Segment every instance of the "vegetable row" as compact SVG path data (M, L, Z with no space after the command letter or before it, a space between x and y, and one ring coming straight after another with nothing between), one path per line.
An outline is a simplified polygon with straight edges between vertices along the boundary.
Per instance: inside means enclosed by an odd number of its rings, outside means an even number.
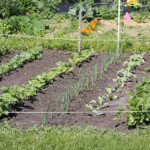
M33 48L36 46L41 46L45 49L62 50L66 50L75 52L78 48L78 38L77 40L73 40L59 39L44 39L30 38L12 37L4 38L6 37L0 37L0 55L3 54L4 54L4 52L10 49L20 50L25 50ZM110 52L116 51L116 41L111 41L112 39L104 37L103 41L96 40L84 41L84 38L81 45L81 48L82 50L94 48L97 52ZM120 42L120 46L122 51L127 52L131 52L137 50L135 51L144 52L149 51L150 47L150 45L146 40L140 41L142 42L137 41L133 42L132 40L130 41L127 39L133 39L133 37L129 37ZM101 40L101 37L100 38Z
M132 89L130 92L130 97L127 104L129 111L133 111L134 112L127 113L127 119L128 119L127 123L129 126L133 126L141 124L145 122L145 123L149 123L150 121L150 77L148 76L143 78L143 82L138 83L136 86L136 94Z
M57 76L63 73L71 71L77 63L81 62L89 57L96 52L92 51L94 50L89 51L85 50L86 51L82 51L80 54L76 53L71 57L73 58L68 60L70 61L66 63L62 62L58 62L56 63L58 67L49 69L49 72L44 72L40 75L33 77L26 83L22 85L22 87L17 86L19 85L13 85L9 87L2 87L2 93L0 96L0 116L4 114L8 114L8 112L12 110L12 106L16 104L20 104L24 98L25 99L26 99L30 97L35 96L38 90Z
M85 105L87 108L95 114L100 115L102 115L102 113L99 113L100 109L104 108L107 104L106 102L111 101L115 99L119 99L119 97L114 95L114 93L120 90L120 88L124 86L127 80L131 77L135 78L136 80L137 78L137 76L133 73L132 73L131 69L133 69L137 67L137 66L140 67L142 63L144 63L145 62L143 57L145 53L141 54L135 54L131 56L130 55L129 61L126 61L123 63L124 69L119 70L117 73L117 78L113 79L114 82L117 82L117 86L113 87L112 85L108 85L111 87L104 89L106 90L106 94L104 95L99 94L98 99L99 100L91 100L90 103Z
M6 64L2 64L0 67L0 76L1 76L6 73L12 70L13 69L15 69L20 66L24 64L25 62L36 59L41 59L42 57L42 53L41 55L42 49L42 47L37 47L32 49L31 49L28 51L26 51L16 55L14 58L10 59L8 63Z

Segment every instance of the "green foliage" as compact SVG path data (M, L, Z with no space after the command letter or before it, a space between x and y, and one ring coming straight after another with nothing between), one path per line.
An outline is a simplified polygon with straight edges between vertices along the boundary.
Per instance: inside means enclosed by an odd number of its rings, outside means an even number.
M117 8L114 8L115 6L111 8L110 8L107 6L101 6L97 9L99 9L99 17L101 17L103 19L108 20L115 19L118 15L118 13Z
M99 95L98 100L93 100L88 104L85 105L88 109L94 113L95 114L100 115L102 114L98 112L100 109L104 107L107 103L104 102L112 100L119 98L120 97L115 96L114 93L121 87L123 87L128 78L131 77L137 78L137 76L135 74L131 73L131 69L136 67L138 66L139 68L141 64L144 63L144 58L143 60L144 54L144 53L142 54L135 54L131 56L130 55L129 61L125 61L123 65L125 68L126 69L122 69L117 72L117 78L115 79L113 79L113 81L117 81L118 83L119 84L115 87L111 86L113 85L109 85L110 87L105 89L106 93L105 95ZM117 59L110 59L111 63L115 61ZM119 54L118 58L120 56ZM116 57L117 56L113 57L116 58Z
M8 19L0 19L0 34L10 34L12 32L10 30L11 26L8 22Z
M69 59L69 63L59 62L56 63L58 67L56 68L52 68L48 71L50 72L43 72L42 75L38 75L34 77L33 77L26 83L21 86L23 87L20 87L17 85L12 86L8 87L2 87L2 93L0 96L0 116L3 114L7 114L11 109L12 105L19 103L21 103L23 99L25 99L29 97L35 96L38 89L42 88L46 83L50 81L58 75L63 73L71 71L77 63L82 61L86 59L91 53L91 56L94 52L93 51L89 51L89 53L85 54L85 52L78 54L78 58L77 55L77 53L75 53L75 57L73 57L73 60Z
M89 57L93 54L95 53L94 49L90 49L92 50L84 50L80 52L82 53L75 53L73 54L72 59L69 59L69 64L70 62L73 66L74 65L81 62Z
M31 35L41 35L45 33L45 25L49 23L51 21L45 20L44 20L36 14L31 14L33 15L23 16L14 16L10 18L9 23L11 25L11 29L10 29L12 33L16 32L20 32L25 33Z
M52 0L42 0L44 1L38 0L1 0L0 3L0 18L10 18L11 16L15 16L28 14L33 13L40 13L38 14L45 13L49 13L49 11L55 11L56 7L61 1L62 0L56 0L58 1Z
M131 14L130 12L131 19L132 19L140 23L140 22L145 23L149 21L150 21L150 12L146 12L136 13L132 12Z
M7 18L14 15L18 15L23 14L25 13L25 9L22 4L20 0L1 0L0 3L0 18Z
M64 30L61 30L55 34L54 37L55 38L64 38L65 33Z
M15 56L14 58L10 59L8 63L6 64L2 64L0 67L0 76L1 76L6 73L12 70L13 69L15 69L19 66L24 64L25 62L36 59L40 59L42 57L41 50L42 52L42 47L37 47L33 49L28 50L30 51L22 52L22 53Z
M137 79L137 76L130 72L130 70L122 69L118 71L117 74L117 78L115 79L113 79L113 81L117 81L120 87L123 87L128 78L133 77L136 79Z
M73 17L77 17L79 16L79 12L81 9L82 13L82 18L83 20L87 20L89 21L95 18L96 17L97 17L98 12L98 8L96 7L94 3L85 1L83 2L81 2L81 1L77 3L71 7L68 13L68 14Z
M119 87L123 87L128 78L133 77L134 77L136 80L137 76L131 72L132 67L133 68L140 67L141 64L145 62L143 58L145 54L145 53L141 54L135 54L131 56L130 55L129 61L125 61L123 64L123 65L125 68L126 69L122 69L117 72L117 78L115 79L113 79L113 81L117 81L119 85L117 86Z
M115 1L111 7L105 6L101 6L98 8L99 12L98 16L103 19L109 20L114 19L118 17L118 1ZM123 6L121 2L121 15L123 15Z
M131 89L130 96L130 97L127 104L129 111L142 111L140 112L135 112L127 113L127 117L128 119L127 123L129 126L133 126L141 124L144 122L150 122L150 112L146 112L147 111L150 111L150 77L144 77L143 81L142 83L138 83L136 87L137 93L136 91L136 95ZM145 112L141 112L144 111L145 111Z
M140 65L145 62L143 58L145 54L146 53L141 53L143 54L135 54L131 56L130 55L129 61L125 61L123 65L123 66L127 68L127 70L131 70L131 68L134 68L138 66L138 67L142 66Z
M45 6L43 2L38 0L20 0L22 5L25 9L26 12L31 13L35 12L39 13L41 13L39 12L43 10Z
M77 31L79 22L75 17L74 19L72 19L70 24L68 24L70 25L66 27L62 30L66 33L64 34L70 33L76 31Z
M143 4L134 2L132 3L131 3L127 6L130 8L137 10L141 8L143 6L141 5Z
M108 106L107 105L106 101L110 101L118 98L116 97L118 96L114 96L113 94L114 90L113 92L114 89L110 88L106 88L105 91L106 91L106 95L102 96L104 95L99 95L98 98L98 100L93 100L89 102L91 103L84 105L91 111L93 111L91 112L97 115L102 115L105 114L97 111L100 111L100 109L106 107L104 106Z
M70 41L71 40L66 40L60 39L62 40L50 39L39 39L35 37L35 38L24 38L17 36L19 37L4 37L0 36L0 54L4 54L7 50L11 49L18 50L25 50L33 48L36 46L41 46L45 49L62 50L64 50L76 52L78 48L78 40L79 39ZM113 41L106 41L108 42L102 41L88 41L88 42L83 40L81 45L81 49L84 51L86 49L94 49L94 51L99 52L112 52L116 51L116 41L112 42ZM150 46L147 42L141 42L137 41L133 42L132 40L130 41L128 40L128 36L124 41L120 41L120 48L122 52L134 52L135 50L138 52L149 52ZM110 36L108 34L105 38L109 39ZM130 39L135 38L131 36ZM106 66L105 63L104 66ZM113 34L112 36L114 36Z

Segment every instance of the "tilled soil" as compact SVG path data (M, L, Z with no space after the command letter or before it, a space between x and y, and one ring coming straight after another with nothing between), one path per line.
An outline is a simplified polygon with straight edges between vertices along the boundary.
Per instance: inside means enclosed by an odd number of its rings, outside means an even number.
M10 115L3 120L10 120L14 126L25 127L32 126L36 124L41 125L43 122L44 116L48 118L46 120L49 125L55 125L62 126L69 125L67 126L74 125L87 125L96 126L100 128L109 128L113 129L118 130L128 131L128 128L125 122L126 120L125 118L120 121L113 120L114 117L116 117L114 112L110 112L100 116L93 115L90 113L80 113L82 112L86 112L89 110L84 106L92 100L97 100L99 94L103 95L106 93L104 88L108 88L110 83L114 87L118 84L112 81L116 76L117 71L123 68L122 64L131 54L129 53L124 55L120 60L113 64L109 66L106 72L101 76L99 78L95 83L91 83L89 87L85 90L81 92L77 97L74 91L72 91L74 97L71 102L69 108L69 112L66 114L53 114L43 115L38 113L18 114L14 115ZM75 67L75 69L71 72L60 76L54 79L54 80L51 84L47 85L44 89L39 91L36 97L28 99L23 101L24 105L18 107L14 109L21 112L39 112L43 111L56 112L64 111L62 107L63 101L63 93L67 85L73 86L79 82L79 74L85 74L85 72L93 72L93 69L96 63L99 71L103 59L105 55L99 52L97 55L91 57L87 60ZM132 70L137 76L137 80L131 78L131 79L126 82L125 86L120 89L119 92L115 93L119 98L119 99L108 102L107 107L101 110L108 111L117 111L121 107L127 110L126 105L129 97L128 94L131 89L136 90L135 85L142 80L144 76L149 76L150 74L145 72L144 70L149 67L150 61L150 54L145 54L145 58L146 62L139 68L136 68L136 70ZM37 73L39 74L46 70L49 66L44 66L49 63L49 59L43 60L37 60L36 59L37 63L34 62L26 65L31 65L35 67L35 70L39 70L39 66L42 61L47 61L42 66L44 67ZM31 69L24 71L21 78L17 78L19 86L20 85L28 80L27 79L24 74L31 74L30 73ZM55 52L57 51L52 51L49 57L53 58L55 56L59 56ZM63 54L59 57L61 61L65 61L67 56ZM8 82L3 82L3 86L7 84L8 86ZM16 77L13 83L17 84ZM71 112L80 112L73 114ZM22 69L18 69L23 73ZM48 108L49 103L50 104L49 111ZM50 67L53 67L52 63ZM65 58L62 58L64 56Z
M1 82L0 83L0 88L4 86L17 85L21 86L23 84L27 82L28 82L29 79L35 76L43 73L44 72L48 72L50 68L57 67L56 62L60 61L67 62L69 57L71 56L64 51L46 50L44 50L42 54L42 59L40 60L38 59L28 62L21 67L11 71L11 72L3 77ZM7 60L9 59L6 57L3 58L3 59L4 62L6 58ZM14 54L15 52L13 51L12 53Z

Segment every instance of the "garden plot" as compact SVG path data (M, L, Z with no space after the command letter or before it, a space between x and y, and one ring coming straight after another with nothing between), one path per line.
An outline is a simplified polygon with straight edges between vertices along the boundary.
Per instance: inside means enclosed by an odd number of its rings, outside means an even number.
M14 57L14 56L21 52L22 51L18 51L13 50L9 51L4 55L0 57L0 65L5 64L3 63L7 63L7 61L10 61L8 60Z
M70 55L65 52L66 51L44 50L42 54L42 59L40 60L35 60L28 63L23 66L24 67L18 68L10 72L7 76L5 75L0 83L0 87L13 85L17 85L21 86L23 83L27 82L30 78L40 74L47 71L51 68L55 67L56 66L56 62L60 61L67 62Z
M115 113L109 113L100 116L94 115L89 112L89 114L85 113L81 114L72 114L68 112L86 112L89 110L84 106L94 99L97 100L99 94L105 94L105 88L108 88L110 83L112 86L116 86L116 83L112 81L116 77L117 71L123 68L122 62L126 60L131 53L127 54L115 63L108 67L108 71L103 74L103 76L97 77L97 81L95 82L93 77L89 76L96 75L91 73L97 68L97 71L100 71L100 67L103 63L102 60L104 56L102 53L100 53L92 57L75 67L73 71L67 74L63 74L55 79L51 84L46 86L44 89L39 91L36 97L23 101L24 105L13 108L16 110L22 112L39 112L43 111L56 112L65 111L69 113L65 114L50 114L46 115L40 114L21 114L9 115L9 119L13 122L14 125L18 125L22 127L32 126L36 124L40 125L44 123L51 125L81 125L85 124L97 126L101 128L107 127L114 128L118 127L123 129L127 129L124 118L121 122L112 119L115 117ZM142 77L150 75L143 70L149 67L149 61L150 54L145 54L145 58L146 62L139 68L133 71L137 76L137 80L135 79L128 80L118 93L115 95L119 97L119 100L115 100L108 102L107 107L101 110L108 111L117 111L121 107L126 109L126 104L129 98L128 94L131 89L135 90L135 86L137 83L137 81L142 81ZM80 80L84 80L83 86ZM67 97L70 97L69 104ZM88 83L91 82L91 84ZM80 88L77 87L80 86ZM64 95L67 94L67 96Z

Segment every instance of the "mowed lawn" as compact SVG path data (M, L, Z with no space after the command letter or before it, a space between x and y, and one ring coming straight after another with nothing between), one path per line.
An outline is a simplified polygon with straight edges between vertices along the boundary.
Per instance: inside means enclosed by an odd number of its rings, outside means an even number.
M150 130L147 129L142 131L136 129L133 133L128 133L114 132L108 129L102 130L92 127L83 126L84 127L52 127L40 129L36 128L38 127L33 127L27 130L15 129L14 129L10 127L5 128L1 127L0 134L0 150L149 150L150 148L150 143L149 145L150 137Z

